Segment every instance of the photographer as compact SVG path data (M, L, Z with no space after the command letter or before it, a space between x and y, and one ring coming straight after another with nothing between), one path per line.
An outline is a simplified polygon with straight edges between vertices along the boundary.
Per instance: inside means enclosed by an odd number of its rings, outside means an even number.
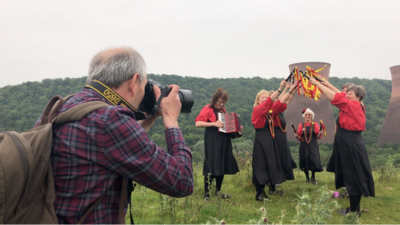
M181 103L177 94L179 87L175 85L168 86L173 90L160 103L160 109L151 117L138 122L137 109L144 96L147 77L144 60L134 49L127 47L105 50L95 55L91 62L87 84L83 89L66 101L59 113L80 104L91 101L102 101L110 105L90 113L80 121L64 124L53 128L52 161L56 192L56 198L54 204L59 223L77 223L91 205L96 205L83 222L88 223L116 224L120 222L118 215L120 204L122 184L123 179L132 180L158 192L175 197L182 197L190 195L193 191L194 187L191 152L184 140L177 121L181 108ZM147 132L158 116L162 116L168 150L162 149L149 139ZM160 96L160 88L156 84L153 88L157 100ZM98 88L104 88L104 93ZM98 204L93 204L101 198Z

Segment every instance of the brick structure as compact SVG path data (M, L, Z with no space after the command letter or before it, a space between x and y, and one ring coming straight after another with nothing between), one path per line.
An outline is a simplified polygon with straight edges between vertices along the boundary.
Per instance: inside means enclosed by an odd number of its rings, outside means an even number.
M390 68L392 79L392 88L391 97L385 118L378 140L378 146L382 146L387 143L395 143L400 144L400 65L394 66Z
M327 98L322 96L317 102L313 99L306 98L306 97L296 94L288 106L285 113L285 117L288 129L288 141L297 141L295 140L291 126L292 122L297 129L299 123L305 122L303 117L301 113L304 108L310 108L315 114L314 121L320 123L321 118L326 127L327 139L324 135L320 140L319 138L319 143L333 143L334 139L335 125L335 120L333 112L331 103ZM291 71L297 66L301 71L306 71L306 66L308 66L315 70L319 69L327 65L323 70L319 72L326 80L329 80L329 73L331 65L329 63L319 62L304 62L302 63L297 63L289 65L289 71Z

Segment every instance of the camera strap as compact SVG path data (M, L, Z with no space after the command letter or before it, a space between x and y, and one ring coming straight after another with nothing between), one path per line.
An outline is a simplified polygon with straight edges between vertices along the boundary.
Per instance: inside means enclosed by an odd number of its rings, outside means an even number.
M131 109L134 112L136 121L137 120L141 120L145 119L145 117L144 113L140 111L135 108L117 93L113 90L104 84L97 80L95 80L84 86L91 89L97 92L115 106L118 105ZM159 102L157 102L157 108L159 104Z

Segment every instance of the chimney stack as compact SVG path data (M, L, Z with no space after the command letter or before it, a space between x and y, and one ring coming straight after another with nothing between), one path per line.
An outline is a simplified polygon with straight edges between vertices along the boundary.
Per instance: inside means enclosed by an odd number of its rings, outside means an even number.
M321 118L326 128L327 138L323 137L317 141L320 143L333 143L334 139L335 125L335 120L333 112L331 103L327 98L323 96L316 103L315 99L311 99L297 94L296 93L292 100L289 104L287 108L285 113L285 117L288 129L291 129L291 123L295 124L296 130L300 122L301 123L304 122L304 118L302 116L302 110L305 108L310 108L315 114L314 121L320 125ZM307 71L306 65L315 70L326 67L318 73L322 75L325 79L329 81L329 73L331 65L329 63L319 62L304 62L302 63L297 63L289 65L289 71L291 72L296 66L300 70ZM298 141L294 138L293 131L288 131L288 141Z
M394 66L390 68L392 79L392 88L391 97L384 121L378 140L378 146L382 146L387 143L395 143L400 144L400 65Z

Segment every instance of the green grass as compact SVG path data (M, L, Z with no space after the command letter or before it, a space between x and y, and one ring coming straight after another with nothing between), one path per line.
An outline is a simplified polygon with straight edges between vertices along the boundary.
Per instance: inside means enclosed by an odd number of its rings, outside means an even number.
M317 191L326 185L329 190L336 191L334 185L334 173L323 172L315 174L319 185L306 184L304 172L295 169L295 180L283 183L281 187L286 193L282 196L270 196L270 201L264 203L255 201L255 190L251 182L251 163L248 157L243 162L239 161L241 172L235 175L226 175L222 187L222 192L231 194L232 198L225 200L215 197L215 179L212 188L210 201L203 201L204 189L202 170L202 164L194 165L195 187L194 193L190 196L185 198L174 198L163 195L138 185L132 195L132 210L135 223L140 224L217 224L223 221L227 224L245 224L264 223L263 218L268 217L268 224L279 223L288 224L295 223L296 207L301 196L306 192L310 195L312 204L320 196ZM361 208L369 211L363 212L358 222L362 224L395 224L400 222L400 185L395 181L380 181L381 173L374 173L376 197L362 197ZM333 209L332 218L325 222L332 224L349 223L348 218L337 213L337 209ZM337 201L342 209L349 206L348 198L343 199L339 198ZM262 206L266 208L266 212L261 211ZM329 203L337 199L329 198ZM286 213L282 220L282 212Z

